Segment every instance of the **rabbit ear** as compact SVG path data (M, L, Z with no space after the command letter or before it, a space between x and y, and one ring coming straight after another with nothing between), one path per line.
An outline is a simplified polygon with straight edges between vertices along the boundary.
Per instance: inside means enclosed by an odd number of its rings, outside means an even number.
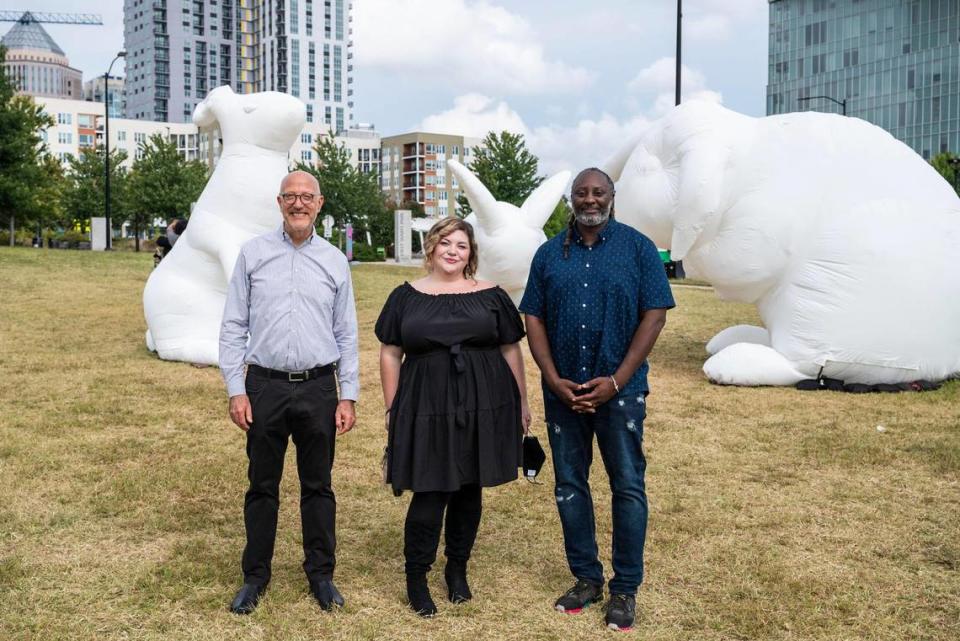
M561 171L539 185L527 198L521 207L524 222L529 226L541 230L562 196L571 177L571 171Z
M480 224L486 231L490 232L508 223L506 219L501 213L499 204L490 192L474 174L456 160L450 158L447 162L451 170L457 178Z
M601 165L601 169L610 176L615 183L620 180L624 168L627 162L637 145L639 144L642 137L638 135L634 137L622 146L610 157Z

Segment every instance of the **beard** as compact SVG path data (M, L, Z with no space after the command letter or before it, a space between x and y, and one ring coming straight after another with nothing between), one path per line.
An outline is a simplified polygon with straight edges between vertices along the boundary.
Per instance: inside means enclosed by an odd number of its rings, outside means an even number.
M611 214L613 202L611 203L605 208L598 213L594 214L585 214L581 212L575 212L575 218L576 222L586 227L594 227L599 226L607 222Z

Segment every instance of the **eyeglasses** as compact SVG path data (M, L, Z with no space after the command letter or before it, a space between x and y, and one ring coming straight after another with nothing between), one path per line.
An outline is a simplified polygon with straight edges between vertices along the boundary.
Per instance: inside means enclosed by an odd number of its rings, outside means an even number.
M294 193L281 193L280 196L285 204L289 205L295 203L298 198L305 205L312 204L319 195L310 192L298 194Z

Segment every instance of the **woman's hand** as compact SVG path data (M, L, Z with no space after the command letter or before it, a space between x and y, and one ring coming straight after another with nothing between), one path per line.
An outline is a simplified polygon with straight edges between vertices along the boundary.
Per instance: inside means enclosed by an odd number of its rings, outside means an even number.
M528 436L530 433L530 428L532 421L532 417L527 400L522 400L521 405L521 412L523 432L524 436Z

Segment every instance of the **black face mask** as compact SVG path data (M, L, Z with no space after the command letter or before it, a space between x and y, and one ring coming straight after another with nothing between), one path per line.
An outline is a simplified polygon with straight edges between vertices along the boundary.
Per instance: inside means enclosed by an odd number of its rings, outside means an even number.
M546 459L545 453L536 436L526 436L523 440L523 458L522 465L525 478L532 482L540 472Z

